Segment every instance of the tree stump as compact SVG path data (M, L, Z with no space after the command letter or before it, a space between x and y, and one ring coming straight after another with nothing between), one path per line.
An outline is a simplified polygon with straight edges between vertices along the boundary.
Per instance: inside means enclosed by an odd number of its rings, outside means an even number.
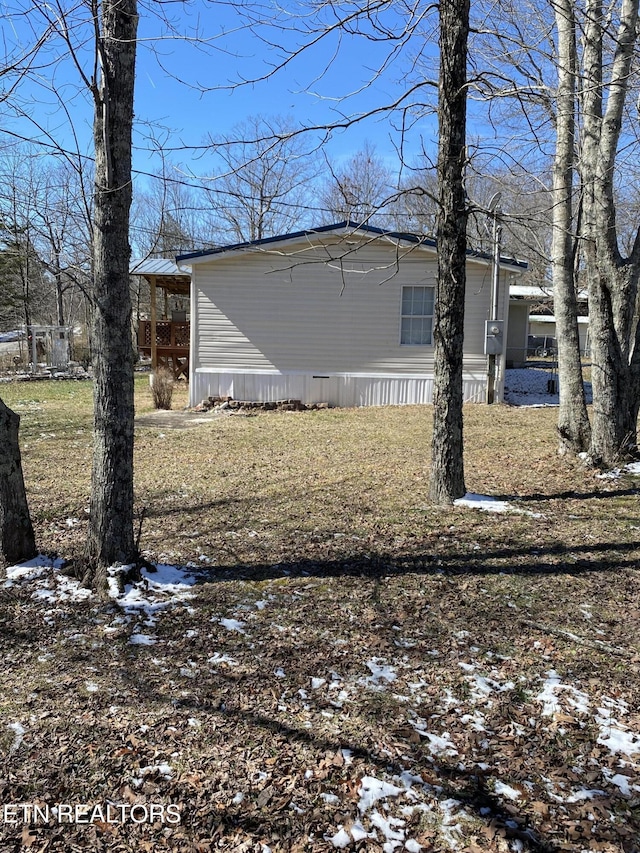
M0 550L5 564L0 566L0 576L5 576L5 565L33 558L37 552L34 533L29 512L23 476L18 436L20 417L0 400Z

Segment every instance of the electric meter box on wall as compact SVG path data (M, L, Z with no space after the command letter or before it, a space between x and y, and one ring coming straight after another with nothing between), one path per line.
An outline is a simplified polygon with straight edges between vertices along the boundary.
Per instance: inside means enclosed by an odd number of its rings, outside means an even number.
M485 354L490 355L497 355L503 353L504 339L504 321L500 320L487 320L485 323Z

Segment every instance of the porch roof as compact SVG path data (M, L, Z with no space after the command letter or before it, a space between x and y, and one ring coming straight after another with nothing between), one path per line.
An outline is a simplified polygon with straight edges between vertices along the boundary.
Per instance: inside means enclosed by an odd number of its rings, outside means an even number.
M179 295L189 295L191 275L172 260L159 258L148 258L140 260L131 261L129 271L131 275L140 275L150 282L154 278L156 286L162 288L168 293Z

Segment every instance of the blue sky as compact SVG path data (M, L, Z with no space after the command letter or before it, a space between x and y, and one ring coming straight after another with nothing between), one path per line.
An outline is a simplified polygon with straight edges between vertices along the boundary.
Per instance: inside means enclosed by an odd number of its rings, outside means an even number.
M404 72L410 67L410 56L402 56L371 84L366 86L389 54L389 43L373 43L361 36L343 37L341 42L334 36L303 52L286 67L261 82L236 86L238 80L264 77L281 57L280 52L260 39L280 40L286 49L293 50L308 41L310 37L272 27L259 27L257 35L247 30L236 10L224 4L203 4L199 20L200 30L207 38L216 38L204 49L178 39L157 42L158 20L147 16L141 18L136 103L137 116L152 124L173 128L174 139L189 145L200 145L208 135L227 134L248 116L260 114L290 116L295 123L303 126L333 123L343 115L369 111L395 100L407 88ZM375 144L379 155L393 162L397 157L393 146L400 136L391 127L389 116L385 114L355 125L348 130L334 133L326 149L333 159L350 157L367 140ZM430 145L435 140L436 126L434 117L425 117L420 123L421 132ZM184 33L193 25L195 18L185 16L177 24ZM409 148L411 157L418 151L418 133L414 132ZM172 76L181 76L185 82L178 83Z
M251 115L285 116L301 126L333 123L342 116L373 110L398 98L410 82L403 77L410 68L412 56L408 48L370 85L366 86L390 52L392 42L374 42L362 36L332 36L300 54L291 64L263 82L236 86L240 80L263 77L283 56L272 44L278 39L286 50L295 50L311 38L295 31L305 20L287 14L301 5L290 1L280 5L289 32L278 26L265 26L249 32L237 9L257 5L193 0L188 3L158 3L154 0L140 5L139 46L137 63L135 167L142 172L157 170L160 160L149 155L154 138L174 151L172 158L187 164L193 157L192 147L202 145L208 135L228 135L233 127ZM77 145L86 155L91 153L92 108L84 90L78 86L78 74L58 46L56 67L42 69L42 84L32 82L21 90L22 103L35 122L2 120L4 125L29 138L43 137L37 126L48 130L52 140L72 150ZM369 140L390 166L398 160L394 148L400 137L392 128L389 115L384 114L333 134L325 150L333 161L349 158ZM31 0L0 0L0 32L5 42L27 45L34 35L15 12L21 6L28 8ZM407 138L407 159L417 155L421 136L429 148L435 141L437 129L434 116L423 116ZM416 46L435 56L435 47L422 38ZM268 0L261 5L264 18L271 20L273 4ZM390 26L402 22L392 8L385 13ZM91 35L88 29L80 27L75 36L79 44ZM207 159L194 160L193 169L207 172ZM91 69L91 53L79 51L87 69ZM157 17L159 9L172 19L170 28ZM53 72L57 97L46 91ZM187 38L197 34L205 43ZM305 23L315 26L315 18Z

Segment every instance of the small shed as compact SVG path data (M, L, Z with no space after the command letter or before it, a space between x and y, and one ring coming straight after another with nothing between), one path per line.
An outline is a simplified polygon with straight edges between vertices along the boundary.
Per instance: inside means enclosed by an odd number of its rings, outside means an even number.
M30 362L32 371L36 372L39 366L61 370L66 370L69 366L72 335L72 327L55 325L28 325L27 330Z

